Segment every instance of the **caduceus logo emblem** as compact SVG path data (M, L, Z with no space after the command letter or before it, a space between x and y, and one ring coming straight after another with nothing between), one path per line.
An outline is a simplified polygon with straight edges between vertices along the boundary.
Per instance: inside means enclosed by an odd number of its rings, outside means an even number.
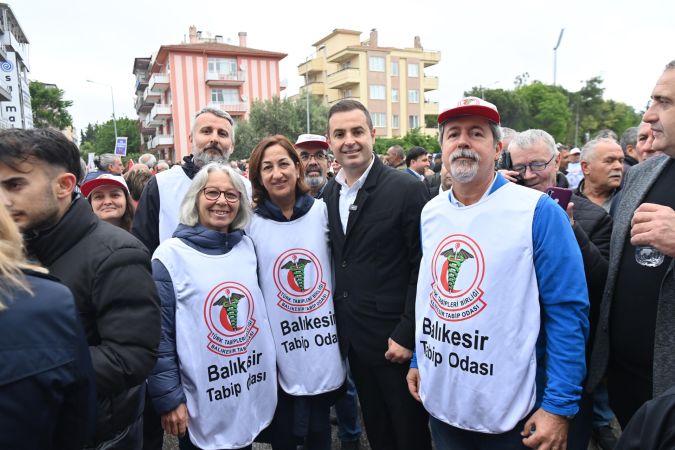
M305 267L313 262L311 260L303 258L298 258L297 254L293 254L290 261L287 262L280 268L288 270L287 279L289 286L298 293L301 293L305 291Z
M225 289L225 295L223 295L214 302L212 306L221 306L220 319L221 324L229 331L236 331L239 329L237 319L238 321L238 305L240 301L244 296L237 293L231 293L229 289Z
M451 248L441 253L446 259L442 269L446 276L441 281L444 288L449 292L455 293L459 291L454 289L454 288L461 269L462 264L468 259L474 259L474 256L465 249L460 249L460 243L455 243L455 249Z
M326 303L331 293L324 278L324 273L321 261L309 248L293 248L285 251L276 258L272 271L274 282L278 289L279 307L289 312L303 314L316 310Z
M457 321L466 320L482 312L487 305L483 297L484 293L481 287L485 270L485 260L481 249L477 242L467 235L455 234L446 237L439 242L431 260L432 279L430 297L430 306L441 319L448 321Z

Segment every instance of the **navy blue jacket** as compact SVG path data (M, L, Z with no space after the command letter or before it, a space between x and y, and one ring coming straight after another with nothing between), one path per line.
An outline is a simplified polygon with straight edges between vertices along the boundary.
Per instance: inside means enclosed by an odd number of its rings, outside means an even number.
M157 363L148 380L148 390L155 408L160 415L168 413L186 401L181 382L176 344L175 317L176 304L175 293L170 275L164 265L157 259L152 260L153 275L159 295L161 304L161 335ZM228 233L221 233L207 228L200 224L193 227L180 224L173 235L189 246L200 252L211 255L225 254L241 241L243 235L243 231L235 231Z
M50 276L28 272L26 278L34 295L14 288L3 299L8 309L0 311L0 449L66 450L83 448L92 433L96 422L96 402L94 374L87 344L71 292L64 286L55 282ZM0 284L6 289L6 284L1 280Z

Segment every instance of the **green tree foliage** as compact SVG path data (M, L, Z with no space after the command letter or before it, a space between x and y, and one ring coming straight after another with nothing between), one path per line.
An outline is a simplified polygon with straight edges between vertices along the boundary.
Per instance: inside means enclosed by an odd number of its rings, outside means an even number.
M545 130L551 134L557 141L563 140L571 117L568 105L568 98L555 87L538 82L533 83L516 89L517 94L523 98L528 106L529 112L530 124L529 128L536 128Z
M299 134L307 133L306 120L307 105L305 97L293 99L281 99L276 97L271 100L254 102L249 113L249 120L239 122L236 128L235 139L235 150L231 158L238 159L247 158L257 143L265 137L276 134L281 134L288 137L293 143ZM326 131L327 108L321 102L320 98L311 96L310 101L310 133L324 135Z
M102 124L89 124L81 135L80 151L86 161L86 154L92 152L98 155L105 153L114 153L115 145L114 121L110 120ZM137 120L130 119L123 117L116 120L118 136L127 136L127 156L122 160L125 162L132 158L136 161L140 153L140 134Z
M393 145L401 145L406 151L415 146L419 146L425 148L428 152L433 153L440 151L440 146L437 139L437 135L426 135L418 128L409 130L407 134L401 138L376 138L374 146L375 153L382 154L386 153L387 149Z
M546 85L538 81L528 83L528 75L524 74L516 77L514 90L472 88L464 94L480 97L496 105L500 112L503 125L519 131L532 128L539 128L548 131L557 141L575 145L583 145L583 138L587 133L590 137L605 127L613 130L620 136L627 128L638 125L641 117L632 107L620 102L603 99L604 90L602 77L594 77L586 81L583 87L575 92L570 92L559 86Z
M74 103L72 101L63 99L64 91L53 85L48 85L38 81L30 81L29 87L34 126L37 128L54 128L60 130L72 125L72 118L67 109Z

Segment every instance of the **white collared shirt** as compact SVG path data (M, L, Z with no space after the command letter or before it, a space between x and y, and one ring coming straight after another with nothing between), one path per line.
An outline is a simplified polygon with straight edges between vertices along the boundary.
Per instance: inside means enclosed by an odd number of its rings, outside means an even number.
M347 185L346 178L344 169L339 171L334 180L341 186L339 201L339 210L342 227L345 235L348 222L350 208L353 204L357 196L358 192L363 185L374 163L374 154L368 167L358 180L357 180L350 186Z
M467 206L463 204L454 196L453 192L453 188L452 185L449 191L449 199L451 203L452 204L457 207L462 207ZM480 201L487 197L491 192L494 184L497 178L496 174L495 174L492 181L488 187L479 201Z

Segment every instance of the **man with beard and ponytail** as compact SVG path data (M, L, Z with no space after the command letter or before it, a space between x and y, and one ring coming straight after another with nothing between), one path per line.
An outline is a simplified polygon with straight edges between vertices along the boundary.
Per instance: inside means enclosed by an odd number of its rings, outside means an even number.
M310 189L310 195L315 198L321 198L327 181L328 163L328 144L324 136L311 134L301 134L294 145L298 153L305 172L305 182Z
M454 180L449 191L437 196L426 205L421 214L422 257L416 295L415 357L408 375L409 391L430 413L430 427L436 448L469 449L510 449L524 446L546 450L565 450L570 419L578 412L585 372L584 350L588 332L588 302L582 259L565 211L545 194L507 181L501 174L494 172L494 157L501 150L499 114L495 106L476 97L468 97L438 116L439 134L444 164Z
M131 232L143 242L152 254L161 242L171 237L178 224L178 212L179 206L193 178L202 167L211 162L227 162L234 149L234 121L228 113L217 108L205 107L196 113L193 120L189 140L192 145L192 154L185 157L183 165L162 172L148 182L142 194L137 207ZM249 180L243 178L250 200L251 186Z

